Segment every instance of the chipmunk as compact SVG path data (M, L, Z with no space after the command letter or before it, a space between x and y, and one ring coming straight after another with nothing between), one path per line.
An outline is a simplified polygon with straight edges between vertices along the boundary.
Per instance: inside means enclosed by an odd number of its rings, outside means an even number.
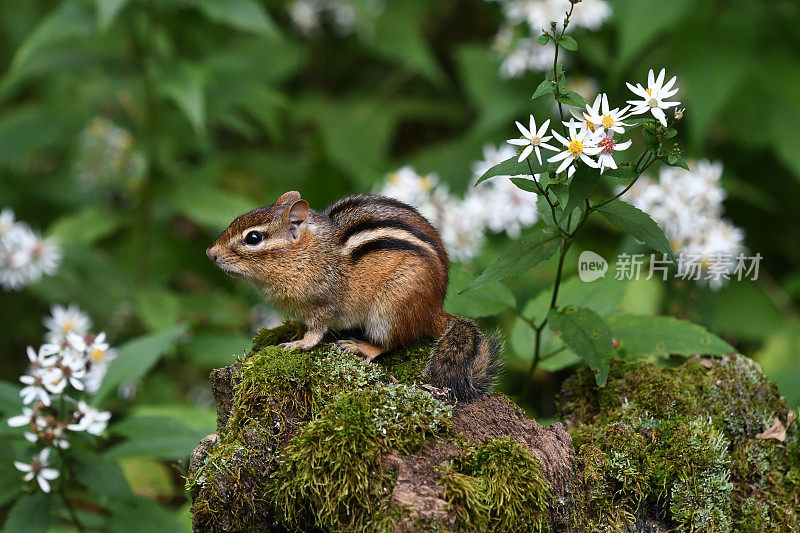
M446 313L443 308L448 280L448 257L436 230L413 207L389 197L362 195L343 198L321 212L313 211L297 191L282 194L273 205L258 208L235 219L206 251L208 257L228 274L251 279L273 305L296 316L306 325L301 339L281 344L284 348L309 350L318 345L329 330L363 329L367 340L350 339L337 341L339 347L371 361L384 352L428 336L436 339L426 370L426 378L436 387L448 387L457 400L466 401L479 397L489 390L499 369L501 343L496 335L485 336L473 321Z

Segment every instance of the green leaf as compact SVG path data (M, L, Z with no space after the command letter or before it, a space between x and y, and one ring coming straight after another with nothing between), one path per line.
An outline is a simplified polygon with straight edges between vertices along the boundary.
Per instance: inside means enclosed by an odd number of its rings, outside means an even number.
M37 51L45 47L63 42L71 39L89 36L95 30L95 20L94 13L90 6L83 2L71 1L64 1L40 22L19 47L12 61L10 71L16 73L23 69Z
M92 400L95 405L99 404L110 392L114 390L123 382L139 379L147 373L175 343L177 339L187 329L182 324L167 330L139 337L128 342L120 347L116 359L111 361L106 375L100 388Z
M199 333L181 346L181 352L197 364L215 368L228 365L233 363L236 355L241 355L252 343L250 336L242 333Z
M558 247L561 237L553 228L538 228L528 233L507 247L498 257L465 291L473 291L494 282L499 281L507 277L520 275L533 268L541 262L551 257Z
M628 357L683 355L721 355L735 352L734 348L718 337L710 333L700 325L670 317L622 314L607 317L606 321L613 337L619 340L621 349Z
M528 192L539 194L539 189L533 179L515 177L517 178L510 178L512 183L519 188Z
M548 326L568 347L585 361L594 372L596 381L599 386L605 386L608 375L610 358L613 356L612 339L608 326L598 314L588 309L571 306L561 310L552 309L548 316Z
M124 457L153 457L164 460L176 460L184 458L190 454L199 441L207 435L207 431L190 428L180 421L172 418L160 417L130 417L113 426L109 430L112 434L127 437L124 441L110 448L105 452L104 457L111 459L118 459Z
M565 91L561 96L557 97L557 100L562 103L575 107L584 108L588 103L580 94L574 91Z
M23 496L13 505L8 513L4 528L5 531L17 533L46 533L55 520L55 515L53 511L54 500L55 496L38 491L32 494Z
M545 79L538 85L536 89L531 98L532 100L544 95L548 94L552 94L556 89L556 85L549 79Z
M174 533L191 533L191 528L184 525L174 514L164 507L146 498L137 496L132 501L116 502L111 509L112 515L105 529L111 533L151 533L160 531Z
M578 44L576 40L572 37L568 35L563 35L559 40L558 44L567 50L572 51L578 51Z
M121 218L118 213L112 212L97 206L89 206L80 210L65 215L55 221L46 232L47 236L55 238L60 244L68 246L89 246L104 238L109 236L119 229L121 222Z
M549 35L544 33L538 37L538 42L543 46L547 45L550 39Z
M22 412L22 404L20 396L21 387L16 384L0 380L0 419L5 419L20 413ZM23 354L21 357L25 357Z
M526 159L519 163L517 155L489 168L479 179L476 183L476 185L486 180L496 176L510 176L531 175L530 170L532 168L534 174L546 172L549 170L549 166L546 162L539 164L537 160L529 159L526 163Z
M426 24L427 13L429 6L428 2L406 0L405 2L385 2L383 11L376 21L373 35L370 40L371 51L389 59L400 65L402 69L415 71L423 75L436 84L440 85L444 83L446 78L440 66L430 48L423 29Z
M674 24L684 16L697 3L692 0L671 0L667 2L660 0L617 0L614 9L619 35L619 56L617 60L619 71L625 69L630 61L636 57L646 46L663 33L671 30Z
M581 163L574 175L568 189L568 199L560 217L561 221L586 200L599 182L600 176L599 172Z
M136 291L135 299L137 314L142 322L149 330L154 331L162 330L166 328L173 327L177 321L180 307L180 303L176 294L168 290L161 287L152 287L141 289Z
M260 3L253 0L192 0L198 9L209 19L241 31L253 33L268 37L275 37L278 33L277 27Z
M161 69L157 79L160 92L180 109L192 125L197 133L203 133L205 129L206 109L204 88L205 84L205 76L201 67L190 63L181 63L169 69Z
M119 14L130 2L130 0L96 0L96 4L97 24L99 29L104 32L108 30L113 25Z
M226 228L235 217L251 210L261 204L249 199L222 190L216 187L203 185L197 186L193 184L184 184L168 196L175 209L196 222L214 230L220 230Z
M597 209L607 220L625 232L630 234L640 241L665 254L675 263L676 258L668 240L660 227L648 215L632 205L617 199L602 206Z
M448 294L444 305L445 311L451 314L473 318L481 318L495 315L516 306L516 301L511 291L505 286L498 282L493 282L467 293L459 293L457 288L453 288Z
M114 462L109 461L99 454L78 449L71 451L77 462L75 471L75 478L78 482L94 491L99 496L101 504L107 504L115 500L124 500L133 498L134 494L119 465Z

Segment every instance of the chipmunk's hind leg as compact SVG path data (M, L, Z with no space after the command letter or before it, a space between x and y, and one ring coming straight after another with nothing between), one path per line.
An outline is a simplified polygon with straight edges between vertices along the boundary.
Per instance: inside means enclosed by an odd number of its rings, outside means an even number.
M363 356L367 362L371 362L379 355L385 351L383 347L364 341L353 339L348 339L335 342L339 348L354 354Z

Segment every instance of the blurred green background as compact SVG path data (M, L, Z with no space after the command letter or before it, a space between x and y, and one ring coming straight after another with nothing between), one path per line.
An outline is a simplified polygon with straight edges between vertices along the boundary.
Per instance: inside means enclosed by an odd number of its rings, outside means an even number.
M249 285L228 278L205 258L204 249L235 216L296 188L318 210L345 194L375 191L387 173L409 164L421 173L434 172L458 195L471 186L473 162L482 159L482 147L518 135L512 121L551 115L551 101L529 99L544 73L506 79L499 74L500 55L491 45L504 18L498 3L475 0L416 0L352 1L353 31L344 32L328 19L308 36L292 24L286 2L243 0L3 0L0 9L0 205L62 244L65 260L56 274L18 292L0 292L1 409L4 418L19 412L17 378L26 368L25 346L40 344L44 330L41 321L53 304L78 303L117 347L146 334L150 356L117 383L125 394L108 395L102 405L115 413L101 459L108 464L105 495L87 496L81 512L103 528L107 509L121 531L126 516L148 516L141 527L189 526L181 462L201 437L215 429L215 414L207 383L208 371L231 363L246 348L253 328L271 315ZM693 1L611 0L613 15L598 31L575 31L581 49L568 59L567 76L590 78L616 102L629 98L624 81L643 81L648 69L664 67L678 78L686 114L677 136L689 157L723 161L727 217L746 231L747 248L764 256L758 282L732 283L719 291L673 282L644 281L630 284L620 306L641 313L668 314L696 320L760 362L793 406L800 406L800 328L796 316L800 291L800 154L796 135L800 106L800 6L792 0ZM450 303L510 337L504 390L516 396L531 354L514 330L516 313L494 304L473 306ZM555 361L538 372L533 393L517 400L534 416L553 418L552 397L571 368ZM580 248L610 255L619 249L619 236L595 221L581 236L567 264L572 275ZM552 282L553 262L508 283L512 302L518 309ZM0 442L8 464L0 464L0 504L7 510L22 487L9 459L21 445L10 438ZM479 274L508 240L494 235L477 259L457 267L452 277L463 280ZM112 502L118 497L131 501L123 510Z

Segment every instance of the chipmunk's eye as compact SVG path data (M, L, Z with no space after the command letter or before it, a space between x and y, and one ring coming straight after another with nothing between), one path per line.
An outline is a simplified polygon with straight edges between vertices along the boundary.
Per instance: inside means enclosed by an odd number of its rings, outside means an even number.
M262 241L264 237L263 233L256 231L249 231L245 237L243 243L250 245L257 245Z

